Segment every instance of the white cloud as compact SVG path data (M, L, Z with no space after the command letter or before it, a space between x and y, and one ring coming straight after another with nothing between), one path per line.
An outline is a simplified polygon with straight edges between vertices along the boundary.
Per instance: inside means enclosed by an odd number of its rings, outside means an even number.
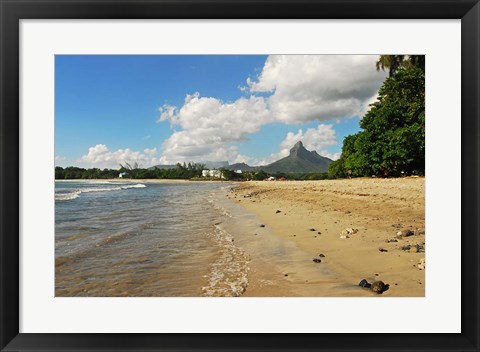
M273 55L268 57L261 73L256 81L247 78L247 83L252 93L263 92L273 92L269 99L269 105L275 120L291 123L298 123L316 120L320 121L346 117L361 116L368 107L369 103L376 97L378 90L386 76L385 72L376 70L374 65L379 56L373 55Z
M224 160L233 160L237 154L237 147L230 144L246 140L248 135L259 131L264 124L272 121L265 99L261 97L251 96L247 98L241 98L233 102L224 102L218 99L209 97L201 97L199 93L186 96L184 104L180 109L170 106L162 106L159 121L169 121L172 127L181 127L181 131L174 132L163 144L162 162L167 163L181 161Z
M332 124L320 124L315 128L308 128L304 133L302 129L300 129L296 133L292 132L288 132L285 138L281 143L279 152L271 155L270 157L266 159L266 163L272 162L280 158L288 156L289 152L293 145L299 141L301 141L306 149L310 151L316 150L319 155L335 160L340 157L340 153L330 153L325 149L328 147L337 144L336 134Z
M271 154L267 157L263 158L254 158L244 155L238 155L234 161L235 163L244 162L252 166L255 165L266 165L285 157L289 155L290 150L298 141L302 141L305 148L310 151L316 150L318 154L336 161L340 156L341 153L331 153L327 151L327 147L337 144L336 134L332 124L320 124L315 128L308 128L304 133L302 129L300 129L296 133L292 132L288 132L285 138L280 144L280 151Z
M87 167L110 168L118 168L120 164L128 163L133 166L136 162L141 167L149 167L159 163L159 159L156 157L157 153L157 148L150 149L146 149L142 152L134 151L128 148L115 151L110 151L105 144L98 144L93 147L90 147L87 154L82 156L78 161Z
M236 143L246 140L250 134L257 132L266 124L274 122L287 123L304 123L314 121L322 121L362 116L369 109L368 104L375 100L378 90L386 75L383 71L377 72L374 65L379 56L371 55L273 55L268 57L262 70L256 79L247 78L246 84L251 95L229 103L213 97L201 97L199 92L186 96L184 103L180 108L166 104L159 108L160 115L157 122L168 121L175 132L162 144L162 155L160 159L162 163L174 163L180 161L226 160L231 162L246 161L265 162L285 155L285 149L290 148L294 143L287 146L292 140L300 138L308 145L330 157L335 158L338 156L327 154L325 147L333 143L332 135L327 134L335 131L330 125L321 125L325 130L308 129L304 135L302 131L288 135L284 145L279 152L261 160L238 154ZM246 89L239 87L242 92L246 94Z

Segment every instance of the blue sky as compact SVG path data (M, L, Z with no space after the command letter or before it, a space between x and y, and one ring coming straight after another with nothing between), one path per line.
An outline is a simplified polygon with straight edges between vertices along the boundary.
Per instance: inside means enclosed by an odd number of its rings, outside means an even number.
M57 55L55 61L55 163L60 166L105 167L117 168L120 163L137 162L144 167L181 161L227 160L232 163L242 161L254 165L268 163L288 154L288 149L298 140L302 140L308 149L316 149L320 154L338 159L343 138L359 130L359 120L376 94L385 74L375 70L375 56L248 56L179 56L157 55L153 56Z

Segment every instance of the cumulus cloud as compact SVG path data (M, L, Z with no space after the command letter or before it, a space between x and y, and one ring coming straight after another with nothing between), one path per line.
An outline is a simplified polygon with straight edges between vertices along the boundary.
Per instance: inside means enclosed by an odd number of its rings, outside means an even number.
M179 107L166 104L160 108L158 122L168 121L175 131L162 145L161 163L172 163L180 161L222 160L252 162L267 162L272 158L284 155L286 147L282 147L280 152L260 161L238 153L236 143L246 140L250 134L258 132L263 125L274 122L294 124L316 121L324 121L361 116L369 109L368 105L376 99L378 90L387 73L375 70L375 63L378 57L373 55L273 55L268 57L261 72L256 79L247 78L245 87L238 87L244 93L250 93L250 97L243 97L231 102L225 102L214 97L202 97L198 92L186 96L183 106ZM319 125L326 130L320 131L308 128L304 135L301 130L288 136L286 143L299 138L298 133L306 144L332 158L338 158L338 155L329 155L325 150L328 140L328 131L334 131L331 125Z
M299 141L301 141L306 149L311 151L315 150L319 154L334 160L338 159L340 157L340 153L331 153L327 151L327 147L337 144L336 134L332 124L320 124L315 128L308 128L304 133L302 129L300 129L296 133L292 132L288 132L286 136L280 145L280 151L271 155L264 159L258 161L260 165L265 165L284 157L288 156L289 152L293 145Z
M237 147L230 144L246 140L248 135L259 131L264 124L271 122L271 116L264 97L251 96L247 98L241 98L233 102L224 102L218 99L210 97L201 97L199 93L186 96L183 106L179 109L172 106L164 105L160 110L159 121L169 121L172 127L181 127L181 131L174 132L162 145L163 154L161 159L163 163L182 161L219 160L231 160L238 154Z
M315 120L329 120L337 118L346 118L361 115L368 107L368 103L376 98L378 90L386 76L385 72L375 70L376 55L270 55L266 61L262 71L256 81L248 79L247 83L252 93L261 92L273 92L269 99L269 106L276 120L291 123L297 123Z
M97 144L96 146L90 147L87 154L82 156L79 161L88 167L109 168L118 168L120 164L128 163L133 166L136 162L141 167L149 167L159 163L159 159L157 157L157 148L150 149L146 149L142 152L134 151L128 148L115 151L110 151L105 144Z

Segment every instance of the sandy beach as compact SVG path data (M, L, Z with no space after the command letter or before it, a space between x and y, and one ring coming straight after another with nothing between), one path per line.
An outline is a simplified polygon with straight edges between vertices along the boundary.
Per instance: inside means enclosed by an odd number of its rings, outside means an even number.
M227 197L257 216L262 223L257 237L244 245L249 247L250 257L250 285L243 296L375 296L416 297L425 295L425 271L422 263L425 257L425 178L413 178L328 180L314 181L264 181L240 183ZM289 248L295 248L293 259L282 263L280 269L278 264L269 264L262 255L262 247L267 247L269 242L282 240L286 256L291 255ZM367 289L359 288L358 284L363 278L370 282L381 280L391 286L381 296ZM324 273L324 280L309 280L310 270L317 279L319 270ZM268 235L259 239L262 230L269 230ZM285 274L278 278L279 270Z

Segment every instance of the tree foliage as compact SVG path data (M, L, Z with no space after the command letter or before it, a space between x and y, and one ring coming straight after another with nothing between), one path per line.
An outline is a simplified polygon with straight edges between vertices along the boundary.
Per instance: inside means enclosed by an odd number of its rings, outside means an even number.
M202 176L202 170L206 167L202 164L192 163L177 164L175 168L165 169L153 168L155 169L149 169L139 168L137 164L131 165L127 163L124 165L120 165L120 169L116 170L112 169L106 169L102 170L95 168L87 169L75 167L69 167L65 168L59 167L55 167L55 179L107 179L118 178L121 172L125 178L138 179L189 179Z
M415 65L411 58L407 63L396 69L394 75L386 79L379 91L378 101L372 104L370 110L363 118L359 124L363 131L345 138L340 159L330 164L329 171L330 177L346 177L350 169L352 176L367 176L383 173L397 175L401 173L410 174L414 173L423 174L425 166L425 78L423 66Z

